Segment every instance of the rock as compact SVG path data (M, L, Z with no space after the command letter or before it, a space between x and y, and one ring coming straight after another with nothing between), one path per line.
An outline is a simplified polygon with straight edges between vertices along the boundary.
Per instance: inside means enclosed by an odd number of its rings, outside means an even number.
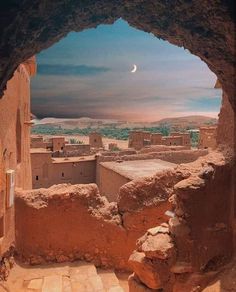
M173 274L171 274L169 270L170 268L169 263L168 261L158 260L151 260L147 258L143 252L135 252L130 256L129 260L129 264L132 269L138 277L141 282L151 289L159 289L166 288L171 286L173 282Z
M159 233L165 233L163 234L167 233L168 235L169 231L168 224L166 228L166 226L159 226L152 228L148 229L147 233L154 236L155 235Z
M190 228L185 224L179 221L178 217L174 217L169 220L170 232L177 237L183 237L187 236L190 232Z
M149 260L146 258L144 253L136 252L135 252L130 256L129 260L129 264L133 271L137 274L139 278L144 284L150 288L155 289L157 289L162 288L161 283L160 277L151 260Z
M206 166L206 168L205 166L199 174L199 177L203 179L209 179L213 176L214 172L214 168L211 166Z
M142 250L145 254L146 257L151 259L153 258L157 258L163 260L169 258L174 255L175 251L174 249L174 245L170 236L167 234L158 233L157 235L153 236L147 236L147 239L143 242L142 246Z
M129 292L148 292L161 291L158 289L151 289L146 286L138 280L137 275L136 278L134 274L133 274L129 276L128 280L129 288Z

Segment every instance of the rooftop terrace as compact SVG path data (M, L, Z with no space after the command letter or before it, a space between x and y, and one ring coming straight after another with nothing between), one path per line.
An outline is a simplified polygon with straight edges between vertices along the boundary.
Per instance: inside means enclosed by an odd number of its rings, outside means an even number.
M151 176L158 172L166 169L170 169L174 168L177 164L172 163L168 162L158 159L150 159L148 160L144 160L124 161L120 162L116 161L108 162L102 162L101 165L116 172L121 175L126 177L127 178L132 180L140 177Z

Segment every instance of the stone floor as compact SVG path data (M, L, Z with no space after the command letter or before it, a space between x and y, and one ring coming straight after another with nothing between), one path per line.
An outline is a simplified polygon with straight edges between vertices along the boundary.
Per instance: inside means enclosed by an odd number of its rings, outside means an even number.
M116 275L112 270L97 270L93 264L82 262L73 262L75 263L61 264L56 264L41 266L28 266L20 264L16 264L12 270L8 279L7 282L0 283L0 292L75 292L128 292L128 285L127 281L128 275L120 273Z

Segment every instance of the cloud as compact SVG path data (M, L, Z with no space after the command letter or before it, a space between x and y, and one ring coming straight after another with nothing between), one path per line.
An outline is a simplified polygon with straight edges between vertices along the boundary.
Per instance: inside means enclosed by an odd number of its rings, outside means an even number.
M39 117L45 117L49 116L73 118L87 116L98 118L113 118L131 120L141 120L154 121L166 117L186 115L188 113L195 114L199 112L214 115L219 111L221 96L221 90L214 89L216 77L200 59L181 48L173 46L150 35L132 28L122 21L111 26L100 26L96 29L84 31L80 33L71 33L58 43L38 55L38 74L32 81L32 112ZM133 64L137 64L139 70L134 74L130 73Z
M46 75L67 76L91 76L107 72L111 70L111 69L107 67L97 66L77 65L73 65L65 64L67 65L61 64L38 64L37 73L40 75Z

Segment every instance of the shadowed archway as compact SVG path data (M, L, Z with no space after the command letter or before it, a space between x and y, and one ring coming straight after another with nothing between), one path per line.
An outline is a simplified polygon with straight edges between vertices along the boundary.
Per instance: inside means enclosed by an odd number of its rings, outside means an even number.
M234 108L235 107L234 88L234 70L235 62L233 1L208 1L200 0L188 1L184 0L178 1L119 0L79 1L73 0L65 1L61 0L55 1L32 1L26 0L19 3L11 2L0 3L0 18L1 22L0 31L0 93L2 93L7 81L20 63L33 55L50 46L71 31L80 31L87 28L95 27L100 24L112 23L120 17L127 21L130 25L147 32L151 32L156 36L164 39L175 45L185 47L192 53L200 57L218 77Z

